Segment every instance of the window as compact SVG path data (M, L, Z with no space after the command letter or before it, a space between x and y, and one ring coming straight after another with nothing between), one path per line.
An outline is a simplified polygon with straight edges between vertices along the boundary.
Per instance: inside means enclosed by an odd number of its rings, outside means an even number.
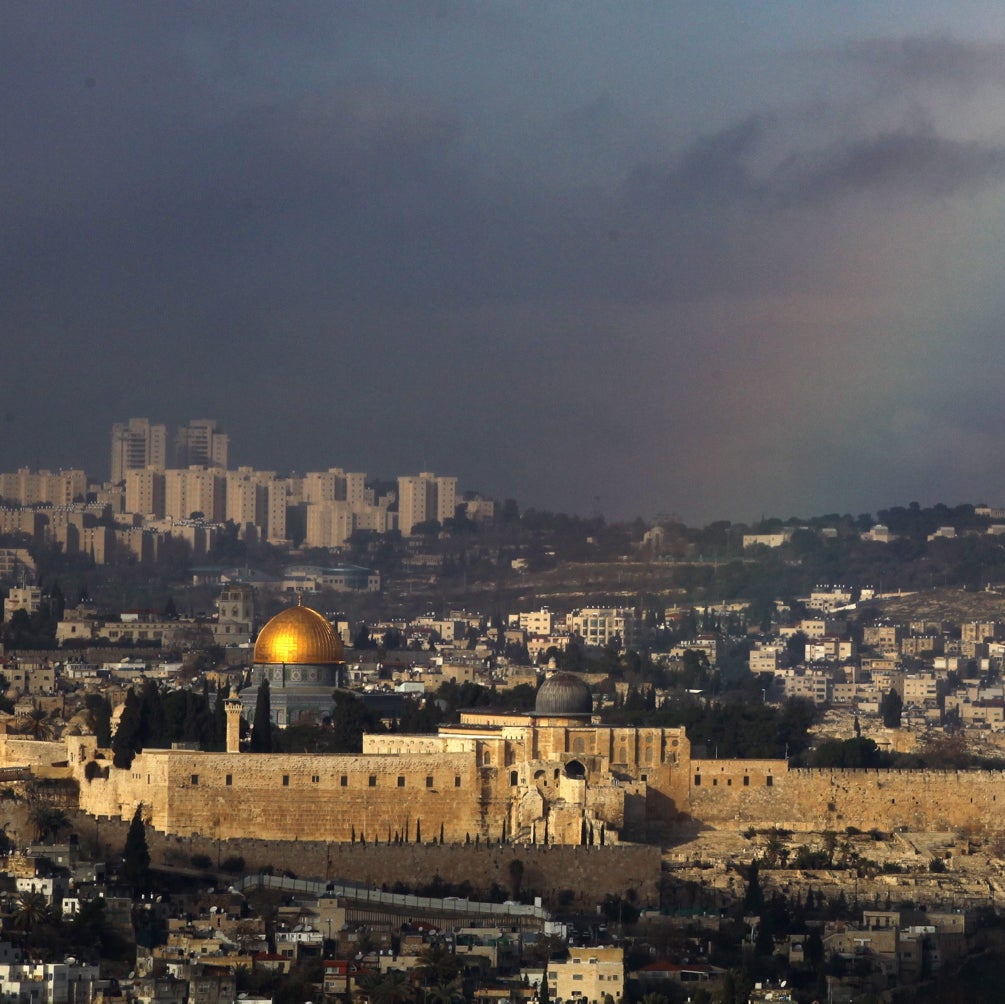
M427 788L432 788L434 784L434 780L432 776L426 776L425 783Z
M766 779L766 786L773 786L773 777L769 774Z
M191 774L191 783L193 786L198 785L199 781L199 774Z
M376 775L369 775L368 781L369 787L377 787L377 779Z
M694 785L696 786L700 786L701 784L701 775L697 773L694 777Z
M405 776L397 776L397 786L402 789L405 785Z
M648 774L644 773L642 774L641 775L641 781L644 783L648 783Z
M749 786L750 782L750 778L748 774L743 777L743 786Z
M314 783L316 784L319 783L320 779L319 775L313 775L311 779L313 784Z
M454 784L455 788L461 788L461 776L457 775L454 780Z
M225 782L226 786L232 786L233 782L233 778L231 774L227 774L225 778Z
M287 774L282 776L282 782L283 786L289 786L290 780L290 776Z
M510 784L514 787L518 785L518 772L515 770L510 772Z
M347 775L340 775L340 787L346 787L348 783Z

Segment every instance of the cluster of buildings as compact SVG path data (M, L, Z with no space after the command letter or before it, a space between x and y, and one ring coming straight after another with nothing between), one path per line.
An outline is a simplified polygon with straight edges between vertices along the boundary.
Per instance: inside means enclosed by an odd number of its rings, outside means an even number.
M948 714L963 723L998 731L1005 731L1005 692L1000 681L1005 663L1005 623L995 620L977 620L959 623L926 619L897 623L874 623L861 628L860 641L853 637L842 609L852 606L851 590L819 590L806 602L815 612L779 629L776 634L757 641L749 654L749 667L754 674L771 674L773 681L766 699L806 698L818 705L845 707L864 714L878 714L884 696L895 690L901 700L904 723L924 727L945 724ZM802 659L792 659L791 638L796 634L804 644ZM869 590L862 599L872 598Z
M228 468L229 438L214 419L198 419L178 428L169 454L167 426L140 417L113 425L111 436L111 479L107 482L91 483L83 470L37 471L26 469L0 475L0 534L18 533L57 544L68 554L83 553L101 565L125 554L142 562L156 560L178 537L186 542L197 559L212 548L225 524L234 524L242 537L284 545L294 539L308 547L333 548L342 547L357 530L381 533L399 529L406 536L427 522L454 519L458 506L457 479L428 472L398 478L397 489L381 493L367 485L367 474L335 468L287 477L246 466ZM477 499L464 503L468 519L492 519L493 503ZM20 560L11 555L3 555L0 564Z

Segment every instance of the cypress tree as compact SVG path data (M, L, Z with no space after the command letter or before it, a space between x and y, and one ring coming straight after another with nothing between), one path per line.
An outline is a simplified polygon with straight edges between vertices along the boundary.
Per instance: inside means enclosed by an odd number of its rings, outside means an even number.
M153 681L148 681L144 684L139 701L140 721L138 736L138 744L140 748L169 748L171 740L167 733L167 725L159 686Z
M148 890L150 882L150 856L145 833L145 826L142 816L142 804L138 804L128 830L123 852L123 877L139 891Z
M114 737L112 741L113 763L115 767L126 769L131 765L135 753L139 750L140 713L139 700L131 687L127 693L124 708Z
M90 713L93 723L98 746L102 748L108 748L112 741L110 724L112 711L110 703L104 695L98 694L88 694L85 698L85 705Z
M212 744L209 748L215 751L222 751L226 749L227 724L226 707L225 703L230 694L230 685L222 685L217 688L213 711L213 731Z
M255 712L250 741L250 751L257 753L272 753L272 730L270 696L268 680L263 678L257 696Z

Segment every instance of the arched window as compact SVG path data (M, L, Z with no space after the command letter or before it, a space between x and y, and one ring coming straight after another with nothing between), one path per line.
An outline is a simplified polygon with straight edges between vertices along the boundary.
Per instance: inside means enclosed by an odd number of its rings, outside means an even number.
M579 760L571 760L566 764L565 773L568 778L581 780L586 778L586 771L584 766Z

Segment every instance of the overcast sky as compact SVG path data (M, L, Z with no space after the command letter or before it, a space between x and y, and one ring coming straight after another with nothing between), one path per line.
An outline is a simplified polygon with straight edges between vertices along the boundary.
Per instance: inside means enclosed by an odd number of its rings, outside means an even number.
M108 477L110 424L138 415L169 423L215 416L231 435L231 463L298 472L337 466L387 477L427 470L459 476L459 486L536 507L621 517L675 512L691 522L873 510L914 500L1005 504L1003 237L1005 233L1005 8L985 2L567 2L83 3L5 2L0 10L0 468L84 466L92 477Z

